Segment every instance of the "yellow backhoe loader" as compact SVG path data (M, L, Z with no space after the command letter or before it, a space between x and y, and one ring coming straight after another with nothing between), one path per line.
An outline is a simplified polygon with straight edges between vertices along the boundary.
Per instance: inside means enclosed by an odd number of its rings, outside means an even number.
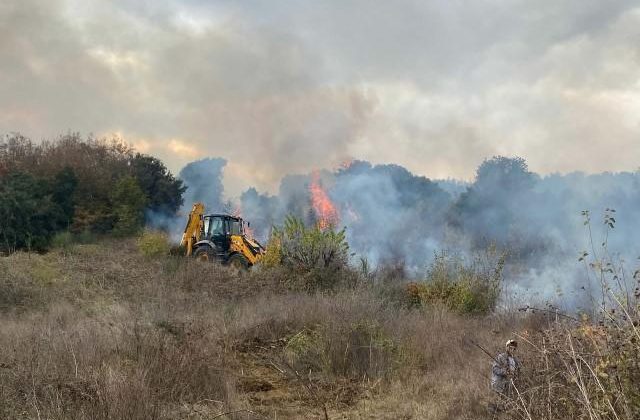
M204 261L217 261L240 268L247 268L257 263L265 253L265 248L259 243L245 234L245 223L242 218L225 214L205 214L205 206L201 203L195 203L192 208L181 241L181 246L185 248L187 256L192 256Z

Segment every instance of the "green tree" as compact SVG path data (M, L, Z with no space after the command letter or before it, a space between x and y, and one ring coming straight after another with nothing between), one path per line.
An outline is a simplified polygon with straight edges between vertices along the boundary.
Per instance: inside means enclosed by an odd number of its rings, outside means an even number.
M525 160L518 157L512 158L497 156L483 162L477 170L475 182L463 193L452 207L449 216L449 221L453 226L461 229L470 237L476 246L484 246L494 241L503 246L517 235L523 224L520 212L528 207L533 200L534 193L533 189L537 180L536 175L529 171Z
M116 183L111 195L111 202L115 217L115 225L113 231L114 234L124 236L134 234L139 232L143 225L144 219L144 211L147 201L144 193L138 184L135 178L129 176L125 176Z
M121 201L113 199L113 187L122 177L128 175L134 178L145 197L150 213L172 216L179 209L183 201L182 196L186 189L181 180L176 179L158 159L135 152L128 144L118 137L97 139L90 136L85 138L76 133L72 133L52 139L35 143L16 133L0 137L0 177L15 172L28 173L37 178L49 180L53 202L60 207L60 227L75 232L91 231L97 233L107 233L112 231L120 219L120 229L124 227L123 220L130 219L132 226L137 225L138 211L129 205L118 209L113 207Z
M41 251L47 247L60 222L61 209L51 200L50 187L46 181L38 179L29 174L21 172L12 172L0 179L0 247L6 252L11 252L20 249L25 249Z
M75 204L74 195L78 182L78 180L72 168L67 166L56 174L52 187L52 198L55 204L59 205L60 211L60 216L61 228L68 229L73 220L75 209Z
M288 215L282 228L274 227L265 258L266 266L282 265L292 269L295 273L299 274L293 282L307 289L329 289L334 287L343 279L338 274L348 268L349 248L344 229L337 231L332 228L321 229L317 224L307 228L301 219Z
M147 208L154 213L172 215L176 213L183 203L182 195L186 189L181 180L175 178L161 161L154 157L137 153L131 161L131 170L132 174L136 179L141 189L147 198Z
M115 183L130 171L130 163L134 156L132 149L119 138L105 139L83 138L78 134L72 133L50 140L46 140L36 143L25 137L18 134L13 134L0 138L0 173L22 172L31 174L36 178L49 180L54 190L57 176L60 190L53 201L61 200L64 214L69 215L73 207L73 217L71 230L78 232L89 230L96 232L105 233L113 229L115 222L114 210L111 206L111 192ZM72 169L77 181L71 196L65 197L65 190L71 187L70 173L63 174L67 167Z

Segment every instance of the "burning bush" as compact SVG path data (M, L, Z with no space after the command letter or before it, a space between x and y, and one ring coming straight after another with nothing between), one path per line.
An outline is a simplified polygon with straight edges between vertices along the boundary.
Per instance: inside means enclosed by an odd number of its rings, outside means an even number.
M281 229L275 228L269 245L266 260L267 265L281 265L291 269L297 274L302 275L296 277L294 286L300 286L307 289L328 288L334 287L341 279L339 272L347 269L349 247L346 239L344 230L336 231L332 227L322 228L318 225L308 227L299 219L288 215Z

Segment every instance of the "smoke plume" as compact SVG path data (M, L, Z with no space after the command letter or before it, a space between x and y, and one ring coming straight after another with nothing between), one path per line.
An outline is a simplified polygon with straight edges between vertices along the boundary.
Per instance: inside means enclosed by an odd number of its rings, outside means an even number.
M492 246L508 252L505 286L509 293L544 300L562 301L571 306L587 304L590 297L584 294L600 287L586 274L584 266L578 263L578 256L584 250L592 253L605 252L602 243L606 239L609 251L631 263L640 252L640 174L628 172L593 174L576 173L541 176L530 171L522 158L495 157L487 160L478 168L473 182L466 184L455 180L435 181L416 175L399 165L376 165L363 161L354 161L339 169L284 176L276 195L272 195L250 188L241 195L237 206L258 240L267 242L272 226L281 224L287 215L295 215L308 224L320 223L323 216L314 196L319 190L335 209L335 228L345 228L352 252L375 265L402 262L414 276L423 275L437 252L448 251L470 258L474 253ZM204 201L210 211L221 208L223 201L222 178L225 161L221 159L206 159L188 164L179 175L188 187L185 203L185 209L194 201ZM605 209L614 209L616 221L614 230L603 224ZM589 211L590 223L585 225L584 210Z
M223 196L222 173L227 161L221 158L205 158L188 164L179 172L179 177L183 182L187 189L184 195L184 204L183 211L189 209L194 202L202 202L210 212L224 212Z

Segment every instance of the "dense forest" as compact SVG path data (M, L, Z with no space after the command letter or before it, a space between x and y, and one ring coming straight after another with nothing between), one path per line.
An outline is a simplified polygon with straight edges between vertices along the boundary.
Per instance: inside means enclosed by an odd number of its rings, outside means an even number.
M0 140L0 251L9 252L18 249L45 250L56 233L67 232L74 234L98 234L129 235L138 232L145 224L145 211L152 211L157 214L174 214L182 204L182 195L186 188L183 183L172 175L161 161L153 157L139 153L119 139L97 139L92 137L84 138L77 134L64 135L51 141L35 142L18 134L6 136Z

